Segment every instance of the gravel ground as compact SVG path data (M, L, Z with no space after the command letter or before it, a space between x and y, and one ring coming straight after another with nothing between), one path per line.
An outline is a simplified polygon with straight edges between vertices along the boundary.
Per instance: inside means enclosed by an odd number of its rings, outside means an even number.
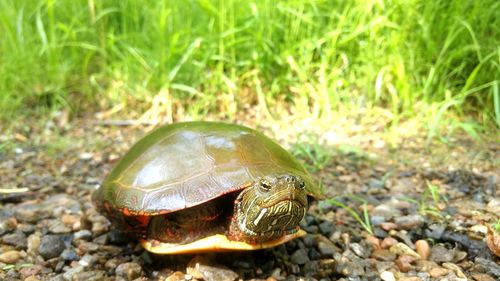
M83 125L83 129L64 132L56 139L49 136L52 130L36 131L28 138L26 132L2 137L14 141L14 146L0 153L0 265L0 280L295 280L468 280L487 281L500 279L499 257L495 256L486 241L496 238L489 227L500 218L500 196L498 168L492 159L499 159L498 146L492 145L483 150L481 159L476 159L473 166L453 162L456 168L450 168L450 162L440 165L425 165L437 160L431 154L419 153L419 141L414 145L414 149L404 149L405 153L388 154L375 151L382 156L375 159L351 151L336 154L314 175L323 182L327 194L337 194L335 205L330 201L314 202L301 226L309 235L272 249L249 252L219 253L199 255L159 256L144 251L137 242L112 227L106 218L96 211L90 200L91 194L116 162L140 133L140 129L98 128ZM444 147L442 152L463 156L463 163L467 163L467 152L471 150L470 144L456 145L452 148ZM360 215L360 222L352 215L353 211ZM367 226L363 210L369 218ZM412 162L400 159L418 159Z

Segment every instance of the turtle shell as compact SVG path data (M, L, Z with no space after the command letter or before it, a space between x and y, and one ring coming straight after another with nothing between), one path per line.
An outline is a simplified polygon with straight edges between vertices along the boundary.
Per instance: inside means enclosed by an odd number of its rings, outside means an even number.
M228 193L242 189L260 177L271 174L291 173L300 176L305 181L307 194L314 197L321 197L319 189L307 172L295 158L278 144L258 131L239 125L214 122L185 122L168 125L158 128L135 144L114 168L98 190L93 195L93 200L99 208L110 213L136 217L163 214L198 205Z

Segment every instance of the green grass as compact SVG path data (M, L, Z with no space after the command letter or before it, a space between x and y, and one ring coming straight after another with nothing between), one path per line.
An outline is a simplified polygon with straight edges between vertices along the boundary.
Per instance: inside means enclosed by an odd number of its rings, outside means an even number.
M229 120L249 105L260 109L266 118L278 118L284 113L283 107L302 117L323 118L343 108L389 107L393 115L393 125L415 116L425 122L430 138L439 135L442 125L451 125L470 134L481 132L485 125L496 129L500 124L500 99L498 90L500 54L499 16L500 2L492 0L478 1L345 1L278 1L200 0L196 1L68 0L2 0L0 6L0 118L5 123L17 120L11 116L44 116L55 109L70 108L73 115L111 109L125 116L160 116L169 120L181 114L199 118L215 111Z
M334 199L327 199L326 202L331 205L339 207L343 209L349 213L369 234L373 234L373 228L372 228L367 206L367 201L359 196L351 195L347 197L354 201L358 201L358 202L362 203L362 216L354 209L338 200Z

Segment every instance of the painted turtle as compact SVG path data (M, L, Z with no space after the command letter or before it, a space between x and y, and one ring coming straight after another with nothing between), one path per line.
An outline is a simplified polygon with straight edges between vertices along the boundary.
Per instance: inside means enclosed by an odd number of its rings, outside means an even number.
M231 250L249 250L267 248L280 244L305 234L298 226L307 209L308 197L322 198L321 194L311 177L293 156L272 140L257 131L238 125L214 122L186 122L167 125L157 129L136 143L114 168L93 196L93 201L100 211L106 215L115 226L141 238L141 243L146 250L162 254Z

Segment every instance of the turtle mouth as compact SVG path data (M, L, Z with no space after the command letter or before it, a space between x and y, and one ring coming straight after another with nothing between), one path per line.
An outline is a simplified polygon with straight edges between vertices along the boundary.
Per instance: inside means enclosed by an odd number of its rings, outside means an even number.
M261 204L262 209L263 208L270 208L276 205L281 204L288 202L290 202L288 204L292 203L296 203L302 207L307 208L308 203L307 201L307 197L302 194L297 193L295 192L291 192L293 193L289 193L285 194L273 199L273 198L269 199Z

